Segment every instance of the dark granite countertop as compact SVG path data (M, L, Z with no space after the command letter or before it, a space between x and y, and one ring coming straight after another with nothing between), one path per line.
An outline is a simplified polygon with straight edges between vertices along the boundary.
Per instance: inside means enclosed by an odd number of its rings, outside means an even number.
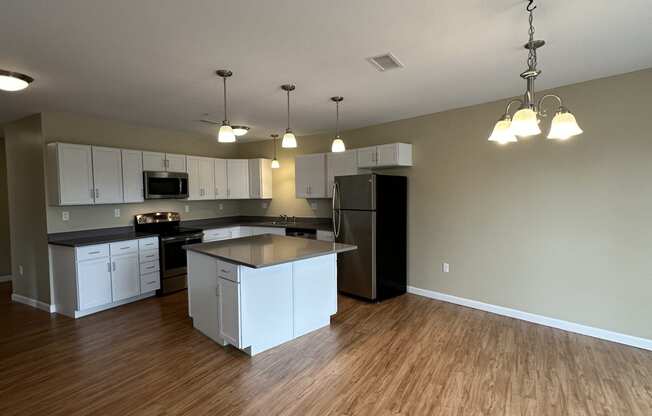
M329 218L312 218L302 217L296 218L296 222L279 222L278 217L252 216L236 216L230 217L182 221L182 227L200 228L204 230L208 229L223 228L234 226L257 226L314 230L332 231L332 220Z
M120 241L131 240L159 236L156 234L140 232L135 232L132 227L118 227L114 228L68 232L49 234L48 239L49 244L73 247L88 246L88 245L103 244Z
M184 246L185 249L222 260L231 263L242 265L253 268L261 268L326 255L355 250L358 246L302 238L265 234L207 243Z

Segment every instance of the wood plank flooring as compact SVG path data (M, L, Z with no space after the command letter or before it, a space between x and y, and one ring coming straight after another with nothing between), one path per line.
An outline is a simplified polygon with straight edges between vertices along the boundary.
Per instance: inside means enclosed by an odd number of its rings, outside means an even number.
M186 292L151 299L75 320L9 302L10 284L0 284L0 415L458 415L652 415L652 352L641 350L407 294L376 306L343 297L339 299L339 311L331 326L251 358L234 349L220 347L194 330L186 313Z

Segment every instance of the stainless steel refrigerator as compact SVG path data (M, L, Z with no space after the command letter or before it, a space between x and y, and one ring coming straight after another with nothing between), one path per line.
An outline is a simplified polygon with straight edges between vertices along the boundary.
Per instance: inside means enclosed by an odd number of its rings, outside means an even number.
M401 176L372 174L341 176L335 178L333 193L333 221L335 240L339 242L357 245L358 249L338 255L338 290L343 293L373 301L378 301L405 293L407 280L407 177Z

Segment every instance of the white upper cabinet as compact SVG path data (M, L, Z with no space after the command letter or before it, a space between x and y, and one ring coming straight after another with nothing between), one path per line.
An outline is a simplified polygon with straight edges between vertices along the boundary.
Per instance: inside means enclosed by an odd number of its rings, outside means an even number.
M166 171L171 172L179 172L183 173L187 172L186 161L186 156L178 154L170 154L166 153L165 157L166 161Z
M272 199L272 176L271 159L260 159L253 159L249 160L249 171L250 193L250 198L257 199Z
M344 152L328 153L326 157L326 166L327 186L326 191L328 197L332 197L332 194L334 182L334 178L337 176L354 175L358 173L358 167L357 154L356 150L349 150Z
M187 171L186 164L186 155L170 154L154 152L143 152L143 170L148 171L152 171L185 172Z
M203 200L214 199L215 190L214 181L215 183L214 166L214 160L209 158L201 157L187 156L187 169L189 185L189 199L194 200Z
M103 147L92 146L93 173L95 204L102 204L123 203L122 157L121 149Z
M227 195L229 199L246 199L250 198L249 193L249 164L247 159L229 159L227 162L227 181L228 185L227 190Z
M124 203L130 203L140 202L144 201L143 186L143 156L141 151L121 149L122 161L122 180Z
M56 143L50 143L47 148L48 158L47 164L49 200L50 205L84 205L93 204L95 199L95 192L93 184L92 152L91 146L83 145Z
M214 195L215 199L228 199L227 191L228 187L227 172L227 160L223 159L214 159Z
M403 143L393 143L389 144L357 149L358 167L362 168L381 167L413 166L412 153L412 145Z
M309 154L307 155L300 155L295 157L295 193L297 198L323 198L327 197L326 188L326 154Z

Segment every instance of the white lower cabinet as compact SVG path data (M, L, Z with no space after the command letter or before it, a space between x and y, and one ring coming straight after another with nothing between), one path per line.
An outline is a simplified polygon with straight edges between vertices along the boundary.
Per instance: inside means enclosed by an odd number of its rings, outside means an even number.
M240 302L241 298L240 289L240 284L227 279L217 278L217 288L219 331L220 336L230 344L238 348L242 348L241 329L241 313Z
M160 288L160 278L158 248L158 237L135 240L129 240L112 243L78 247L69 247L50 244L49 250L52 284L52 300L57 312L70 317L77 318L126 303L154 295L154 291Z
M92 260L80 261L77 265L77 286L78 306L79 310L87 309L107 304L112 301L111 263L108 257L97 260Z

